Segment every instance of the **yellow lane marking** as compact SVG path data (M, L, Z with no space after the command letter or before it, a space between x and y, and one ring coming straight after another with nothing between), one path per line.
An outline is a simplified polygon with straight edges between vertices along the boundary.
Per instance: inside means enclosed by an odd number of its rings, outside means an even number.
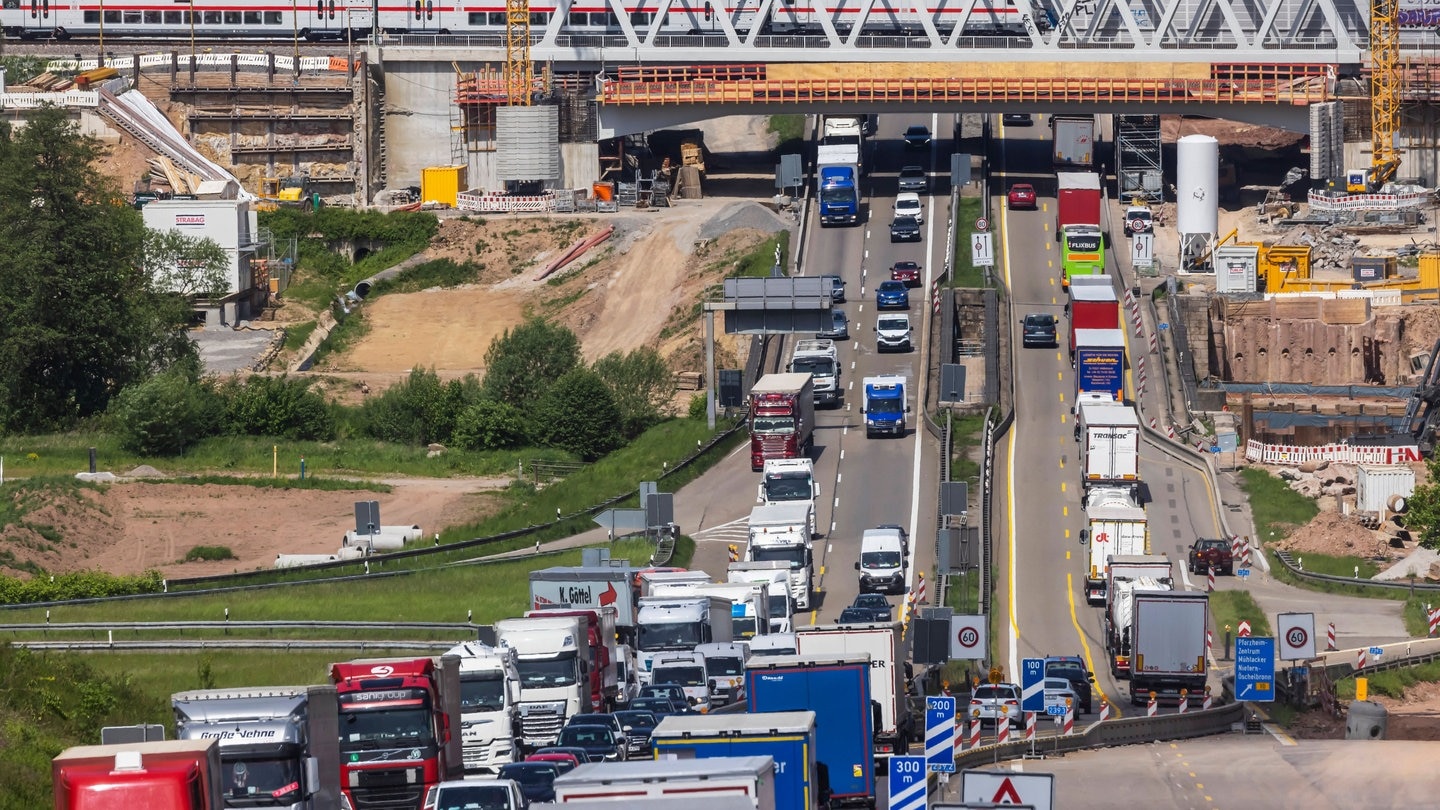
M1009 618L1013 635L1018 640L1020 636L1016 608L1015 588L1017 579L1015 518L1014 479L1014 452L1016 431L1008 430L1007 490L1006 495L1008 519L1007 533L1008 537L1008 578Z
M1066 573L1066 592L1071 620L1077 634L1086 662L1087 667L1092 673L1096 671L1091 650L1086 638L1079 624L1075 605L1073 583L1073 574ZM1094 691L1098 692L1104 702L1111 705L1112 716L1118 718L1123 716L1123 712L1110 700L1097 680L1094 684Z

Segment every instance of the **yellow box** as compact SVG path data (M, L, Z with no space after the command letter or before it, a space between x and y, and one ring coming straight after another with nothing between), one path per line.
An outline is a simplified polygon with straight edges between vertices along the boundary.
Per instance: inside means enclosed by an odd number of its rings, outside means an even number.
M421 186L421 202L442 204L456 208L458 192L466 188L467 178L467 167L462 165L427 167L422 169Z

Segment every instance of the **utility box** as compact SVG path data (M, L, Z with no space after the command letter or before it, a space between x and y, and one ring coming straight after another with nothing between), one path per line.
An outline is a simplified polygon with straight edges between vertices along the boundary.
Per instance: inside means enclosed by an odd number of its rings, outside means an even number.
M1257 292L1258 263L1259 247L1254 245L1226 245L1215 248L1215 275L1217 292L1223 294L1247 294Z
M1358 465L1356 476L1357 508L1363 512L1402 511L1404 504L1395 499L1408 500L1413 494L1415 486L1415 472L1411 467L1403 465Z
M1357 282L1365 282L1378 281L1394 277L1398 272L1398 259L1394 256L1382 256L1368 257L1354 256L1351 261L1353 280Z
M421 203L438 203L453 208L457 206L458 193L467 188L467 167L462 165L423 167L421 179Z

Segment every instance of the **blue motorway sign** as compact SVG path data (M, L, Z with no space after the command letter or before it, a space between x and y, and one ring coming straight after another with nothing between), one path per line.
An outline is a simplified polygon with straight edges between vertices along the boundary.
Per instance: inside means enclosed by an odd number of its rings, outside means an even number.
M952 696L928 696L926 700L925 745L925 758L930 771L950 773L956 772L954 751L955 747L957 700Z
M915 756L893 756L889 758L888 798L887 806L892 810L925 810L927 803L927 773L925 757Z
M1270 702L1275 701L1275 670L1276 660L1275 639L1271 637L1240 637L1235 640L1235 692L1237 701Z
M1054 705L1050 705L1046 707L1046 714L1049 716L1062 716L1066 714L1066 707L1062 705L1056 704Z
M1027 712L1043 713L1045 709L1044 690L1044 660L1039 658L1026 658L1021 661L1022 681L1022 711Z

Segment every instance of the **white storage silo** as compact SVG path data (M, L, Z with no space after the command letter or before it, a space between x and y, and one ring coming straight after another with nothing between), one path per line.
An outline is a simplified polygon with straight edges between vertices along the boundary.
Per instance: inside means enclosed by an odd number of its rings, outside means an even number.
M1219 174L1219 146L1216 138L1206 135L1188 135L1179 139L1177 146L1177 227L1180 234L1215 234L1218 230Z

